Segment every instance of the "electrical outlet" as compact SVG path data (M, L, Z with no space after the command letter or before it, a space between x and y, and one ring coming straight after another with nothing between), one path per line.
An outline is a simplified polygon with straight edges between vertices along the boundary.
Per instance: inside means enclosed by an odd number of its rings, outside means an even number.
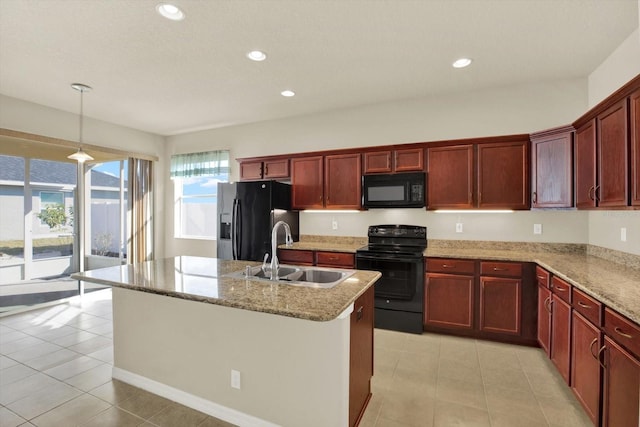
M538 235L542 234L542 224L534 224L533 227L533 233Z
M333 221L332 219L332 228L333 230L337 230L338 228L338 221L334 219Z
M626 231L627 231L625 227L622 227L620 230L620 239L622 242L626 242L627 240L627 235Z
M463 231L463 223L456 223L456 233L462 233Z
M240 389L241 387L241 376L239 371L235 370L231 370L231 387L236 389Z

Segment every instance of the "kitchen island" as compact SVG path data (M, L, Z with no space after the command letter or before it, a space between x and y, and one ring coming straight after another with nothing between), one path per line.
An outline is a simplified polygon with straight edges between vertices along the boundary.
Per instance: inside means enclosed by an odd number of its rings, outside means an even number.
M371 285L381 276L378 272L358 271L333 288L322 289L263 281L232 278L225 275L258 263L195 257L177 257L138 264L112 267L75 274L74 279L113 286L114 346L113 377L237 425L328 426L345 426L350 424L350 380L354 370L351 348L354 331L362 332L362 327L353 328L353 322L363 318L362 313L352 313L355 302L372 293ZM373 334L372 326L367 333Z

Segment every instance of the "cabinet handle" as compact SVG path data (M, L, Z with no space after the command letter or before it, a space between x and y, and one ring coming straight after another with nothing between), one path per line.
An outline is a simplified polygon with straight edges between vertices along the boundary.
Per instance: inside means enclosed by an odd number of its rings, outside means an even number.
M553 288L561 292L564 292L568 290L565 288L558 287L557 285L555 286L553 286Z
M598 357L596 353L595 355L593 348L594 344L596 344L598 340L597 336L596 338L594 338L590 345L590 352L594 359L598 360Z
M455 263L454 265L442 264L442 268L455 268Z
M498 271L507 271L509 270L505 268L493 267L493 271L497 272Z
M599 349L597 356L597 359L599 363L602 367L604 369L606 369L606 365L607 364L603 363L601 355L606 349L606 345Z
M591 306L586 304L581 301L578 301L578 305L581 307L588 309L589 309L593 308Z
M539 275L536 277L540 280L544 280L546 279L545 276L541 276Z
M363 318L363 306L360 306L357 311L356 316L356 320L359 321Z
M588 191L588 198L595 201L594 195L595 191L595 186L591 186Z
M615 326L614 331L617 333L622 336L626 338L631 339L633 338L633 336L624 332L621 328Z
M386 161L387 159L387 167L385 168L390 169L391 169L391 156L387 156Z
M600 189L600 185L599 185L595 187L594 192L595 201L598 202L600 201L599 191Z
M533 203L536 204L537 202L537 192L533 192Z
M544 302L544 306L547 311L551 314L552 310L551 309L551 304L552 302L550 297L547 297Z
M265 165L264 168L264 175L268 175L268 165Z

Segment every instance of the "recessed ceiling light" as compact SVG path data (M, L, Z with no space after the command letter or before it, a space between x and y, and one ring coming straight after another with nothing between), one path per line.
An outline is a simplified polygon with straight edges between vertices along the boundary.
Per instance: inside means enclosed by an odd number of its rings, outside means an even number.
M171 20L178 21L183 20L185 16L184 12L176 6L172 4L166 3L161 3L156 6L156 11L164 17Z
M470 65L472 61L472 59L468 58L461 58L453 62L452 66L455 68L462 68L466 67Z
M255 61L262 61L266 59L266 54L261 51L255 50L248 53L247 52L247 57L252 60Z
M291 97L295 96L295 92L291 90L285 90L281 92L281 95L285 97Z

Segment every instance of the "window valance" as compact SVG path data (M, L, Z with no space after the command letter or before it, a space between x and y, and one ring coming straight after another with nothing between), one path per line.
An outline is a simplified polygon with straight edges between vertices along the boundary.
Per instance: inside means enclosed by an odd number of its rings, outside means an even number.
M229 150L220 150L215 151L181 154L171 156L170 173L171 178L212 176L229 173Z

